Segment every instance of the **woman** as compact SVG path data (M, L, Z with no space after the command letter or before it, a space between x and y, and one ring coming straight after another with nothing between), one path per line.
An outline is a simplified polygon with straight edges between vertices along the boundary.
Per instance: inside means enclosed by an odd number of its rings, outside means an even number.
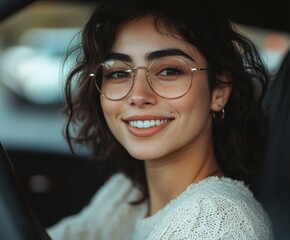
M66 134L71 147L74 142L90 145L94 154L123 155L118 161L120 172L112 177L93 198L91 204L78 215L67 218L48 231L53 239L217 239L272 239L271 227L267 215L246 186L251 184L257 172L265 138L265 117L262 110L261 103L267 84L267 76L256 50L250 41L235 31L230 21L211 6L190 0L155 1L137 0L101 1L82 31L82 44L76 67L71 71L66 84L68 124ZM75 126L76 132L69 131Z

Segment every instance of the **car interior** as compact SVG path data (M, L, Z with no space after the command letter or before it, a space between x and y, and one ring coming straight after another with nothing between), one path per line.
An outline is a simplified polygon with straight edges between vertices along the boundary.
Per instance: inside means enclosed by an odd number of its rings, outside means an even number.
M72 154L62 134L65 118L62 112L65 100L62 90L65 76L70 67L70 62L64 63L64 58L70 46L78 43L80 30L86 21L92 8L99 1L63 0L0 0L0 190L0 239L49 239L45 229L64 217L79 212L90 200L93 195L116 170L108 159L96 159L90 156L86 148L80 148L76 155ZM261 176L259 180L259 191L258 198L272 219L275 239L290 239L290 125L290 26L289 5L286 0L268 1L233 1L223 1L222 7L233 20L237 28L252 40L257 46L271 75L270 86L265 98L264 107L269 115L269 136Z

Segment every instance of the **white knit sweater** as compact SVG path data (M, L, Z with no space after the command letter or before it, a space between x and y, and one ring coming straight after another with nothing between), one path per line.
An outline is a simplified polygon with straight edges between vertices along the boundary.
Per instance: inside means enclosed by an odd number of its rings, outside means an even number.
M95 196L87 207L79 214L66 218L48 230L49 233L53 240L135 240L149 239L152 240L182 239L187 240L191 239L206 240L228 239L231 240L268 240L273 239L273 235L271 225L267 215L248 189L243 183L227 178L210 177L190 186L180 195L157 213L150 217L145 218L148 208L146 202L140 205L130 205L129 202L137 199L139 193L137 189L133 187L131 181L121 174L117 174L110 179L100 190Z

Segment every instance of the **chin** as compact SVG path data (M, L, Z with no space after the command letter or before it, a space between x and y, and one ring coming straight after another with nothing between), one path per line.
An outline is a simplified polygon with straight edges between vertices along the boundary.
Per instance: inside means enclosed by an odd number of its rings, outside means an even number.
M131 151L129 150L128 149L129 154L134 158L138 160L148 161L156 159L158 159L162 158L163 154L160 153L160 150L158 153L154 153L154 152L149 150L141 151L136 151L136 149Z

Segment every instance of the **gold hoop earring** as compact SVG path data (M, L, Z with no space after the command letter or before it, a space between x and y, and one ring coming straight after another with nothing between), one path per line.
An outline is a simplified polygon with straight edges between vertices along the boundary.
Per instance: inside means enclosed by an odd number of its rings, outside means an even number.
M221 107L221 110L218 112L220 116L220 120L223 120L225 116L225 112L224 108ZM214 119L217 120L216 114L217 113L213 111L213 113L212 114Z

